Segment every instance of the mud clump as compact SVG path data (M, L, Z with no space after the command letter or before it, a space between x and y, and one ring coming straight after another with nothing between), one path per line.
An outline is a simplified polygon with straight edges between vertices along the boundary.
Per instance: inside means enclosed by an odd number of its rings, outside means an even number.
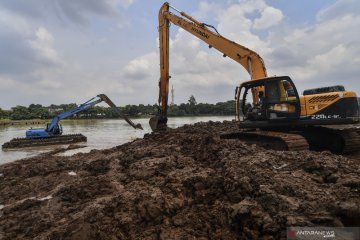
M164 132L148 134L142 139L106 150L94 150L89 153L81 153L68 157L43 155L0 166L0 206L0 236L4 239L286 239L286 226L360 226L360 168L357 160L331 154L327 152L312 152L308 151L290 152L265 150L254 145L248 145L239 140L219 139L220 133L238 130L236 124L231 122L209 122L190 125Z

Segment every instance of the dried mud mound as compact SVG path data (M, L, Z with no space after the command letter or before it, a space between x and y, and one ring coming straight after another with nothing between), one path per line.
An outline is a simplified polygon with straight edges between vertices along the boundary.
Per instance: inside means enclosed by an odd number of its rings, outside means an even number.
M186 126L166 132L147 135L141 139L114 148L66 157L44 155L0 166L0 238L7 239L286 239L286 226L360 226L360 167L352 160L325 152L317 153L307 151L299 152L285 152L265 150L253 145L249 146L238 140L223 140L218 137L220 132L236 130L236 125L230 122L220 123L209 122Z

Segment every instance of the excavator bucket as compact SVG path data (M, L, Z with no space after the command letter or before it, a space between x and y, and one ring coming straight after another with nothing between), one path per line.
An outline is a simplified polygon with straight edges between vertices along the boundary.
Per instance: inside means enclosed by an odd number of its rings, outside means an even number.
M152 131L156 131L157 129L158 124L159 120L159 117L157 116L155 117L150 118L149 122L150 128L151 126Z
M153 131L166 130L167 126L167 118L156 116L151 118L150 117L149 124L152 130Z

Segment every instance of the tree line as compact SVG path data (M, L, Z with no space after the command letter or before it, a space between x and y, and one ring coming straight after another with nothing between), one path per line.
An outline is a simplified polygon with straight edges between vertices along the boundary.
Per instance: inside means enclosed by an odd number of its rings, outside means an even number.
M178 105L170 105L168 109L168 116L191 116L214 115L234 115L235 107L235 101L233 100L225 102L219 102L215 104L203 103L197 103L194 96L191 95L187 103L182 103ZM14 107L9 110L4 110L0 108L0 119L22 120L39 119L50 119L64 112L77 107L76 103L72 103L68 104L63 104L57 105L53 104L49 106L43 106L39 104L30 104L28 107L24 106L18 106ZM71 117L81 119L92 118L115 118L119 117L119 113L110 107L94 106ZM141 104L139 105L128 105L118 108L122 113L128 116L135 117L154 115L158 113L160 107L156 104L152 105L145 105ZM358 98L359 104L360 106L360 98Z
M39 119L50 119L64 112L77 107L75 103L63 104L57 105L53 104L49 106L43 106L40 104L31 104L27 107L25 106L19 106L13 107L9 110L4 110L0 108L0 119L22 120ZM187 103L182 103L178 105L170 105L168 109L168 116L190 116L213 115L234 115L235 107L235 101L219 102L215 104L201 103L197 103L195 97L191 96ZM92 118L116 118L120 116L115 110L109 107L94 106L71 117L81 119ZM157 104L151 105L150 104L146 105L141 104L139 105L128 105L118 108L122 113L128 116L137 117L157 114L159 110L159 106Z

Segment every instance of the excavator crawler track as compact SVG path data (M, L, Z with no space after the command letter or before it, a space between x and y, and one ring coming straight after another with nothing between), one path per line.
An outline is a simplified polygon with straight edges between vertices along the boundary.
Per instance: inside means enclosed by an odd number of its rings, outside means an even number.
M323 126L314 126L304 129L303 135L308 141L310 146L310 150L321 151L328 150L334 153L341 154L345 154L360 151L360 125L325 125Z
M271 131L255 130L253 131L244 131L232 133L227 133L221 134L220 138L225 139L239 139L251 144L255 144L268 149L288 151L294 151L307 150L309 149L309 145L306 139L302 136L298 134L287 133Z
M24 138L15 138L10 141L3 144L2 147L4 149L23 148L28 147L44 146L49 145L66 144L70 144L80 142L85 142L87 141L87 137L81 134L71 134L67 135L64 135L45 138L36 138L32 139Z
M320 126L311 126L294 129L286 132L267 130L251 129L233 133L225 133L220 136L223 139L239 139L251 144L256 144L267 149L296 151L301 150L324 151L330 151L336 154L347 154L360 151L360 125L324 125Z

